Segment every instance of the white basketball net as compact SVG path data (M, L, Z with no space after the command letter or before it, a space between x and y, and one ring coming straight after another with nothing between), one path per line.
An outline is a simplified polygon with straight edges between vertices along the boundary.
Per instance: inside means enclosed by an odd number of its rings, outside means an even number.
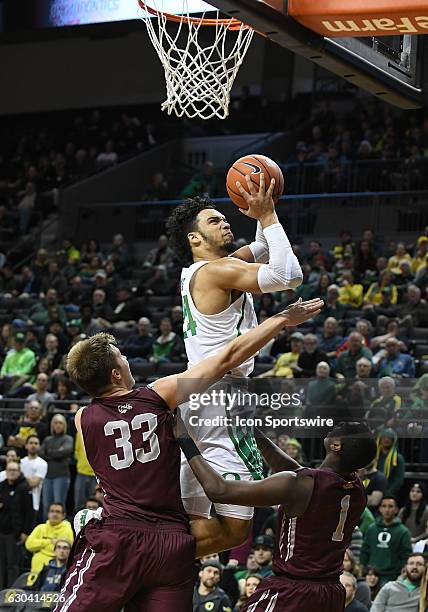
M238 71L244 59L255 31L242 23L232 30L224 23L204 26L200 20L195 24L189 14L188 0L181 0L183 19L178 23L172 23L162 12L163 0L146 0L146 4L158 12L154 17L141 7L140 14L146 25L149 35L164 68L168 96L162 105L162 110L167 111L169 115L173 112L179 117L186 116L190 118L199 117L206 120L215 117L222 119L228 117L231 90ZM205 30L208 30L209 42L200 42L203 27L203 38L207 38ZM201 19L206 18L204 13Z

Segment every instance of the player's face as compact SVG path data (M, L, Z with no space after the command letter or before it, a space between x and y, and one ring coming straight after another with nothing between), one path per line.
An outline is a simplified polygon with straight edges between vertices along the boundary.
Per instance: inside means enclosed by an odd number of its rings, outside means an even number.
M230 226L225 217L220 212L213 209L205 209L198 214L197 221L197 230L206 246L210 247L214 250L223 250L230 253L233 248L234 235L231 231Z
M121 354L120 350L116 346L112 345L113 350L116 355L116 360L117 368L121 374L122 380L122 385L129 390L132 390L133 386L135 385L135 381L130 371L129 364L127 359L125 355Z

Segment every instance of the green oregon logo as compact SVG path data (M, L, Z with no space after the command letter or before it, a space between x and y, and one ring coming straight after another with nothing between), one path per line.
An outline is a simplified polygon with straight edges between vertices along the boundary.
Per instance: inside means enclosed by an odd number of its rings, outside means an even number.
M241 480L241 479L240 475L238 473L228 472L227 472L222 474L223 479L228 480L236 480L234 481ZM228 478L230 476L233 478Z

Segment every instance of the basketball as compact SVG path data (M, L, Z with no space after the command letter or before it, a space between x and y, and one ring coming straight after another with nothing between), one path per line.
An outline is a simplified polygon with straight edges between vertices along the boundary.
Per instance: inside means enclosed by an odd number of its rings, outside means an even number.
M273 194L273 198L275 205L283 193L284 187L284 179L282 171L276 162L266 156L260 155L248 155L241 158L234 162L227 175L226 184L228 194L233 203L240 208L248 210L248 206L244 199L239 192L236 182L239 181L247 192L247 184L245 178L246 175L251 175L251 181L255 184L257 189L259 188L260 176L264 172L266 190L268 189L272 178L276 180Z

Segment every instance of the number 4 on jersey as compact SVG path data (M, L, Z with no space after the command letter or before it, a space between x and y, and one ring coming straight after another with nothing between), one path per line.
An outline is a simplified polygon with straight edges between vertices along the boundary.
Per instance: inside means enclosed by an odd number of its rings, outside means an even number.
M196 335L196 327L197 329L196 321L193 319L192 314L190 309L187 295L183 295L183 302L184 334L184 340L190 335L192 336Z

